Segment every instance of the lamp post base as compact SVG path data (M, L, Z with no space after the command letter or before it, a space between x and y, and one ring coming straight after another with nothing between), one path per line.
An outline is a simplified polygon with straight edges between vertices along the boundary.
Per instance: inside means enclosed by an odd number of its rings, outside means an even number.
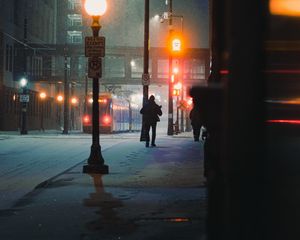
M104 160L102 155L101 153L101 149L100 145L96 144L93 144L91 147L91 151L90 156L88 160L88 164L83 166L83 173L92 173L107 174L109 173L109 169L107 165L104 164Z
M23 135L29 134L28 133L28 131L26 130L21 130L20 134Z
M98 164L87 164L89 165L84 165L83 168L83 173L87 173L102 174L107 174L109 173L109 169L108 166L103 164L104 165Z

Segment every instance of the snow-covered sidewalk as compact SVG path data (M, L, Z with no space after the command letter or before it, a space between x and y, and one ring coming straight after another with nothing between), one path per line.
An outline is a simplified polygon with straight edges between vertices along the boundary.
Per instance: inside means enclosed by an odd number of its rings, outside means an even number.
M145 148L143 143L131 139L120 142L104 150L102 154L109 169L109 175L91 175L82 173L83 162L44 183L21 199L10 208L6 210L7 216L0 218L0 239L19 239L21 236L26 239L126 239L130 240L139 239L204 239L206 200L203 173L203 155L201 142L194 142L189 134L173 136L158 136L156 148Z

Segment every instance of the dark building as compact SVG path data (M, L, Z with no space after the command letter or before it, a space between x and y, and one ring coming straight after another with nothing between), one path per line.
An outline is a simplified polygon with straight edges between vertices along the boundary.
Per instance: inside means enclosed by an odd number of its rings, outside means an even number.
M50 0L41 0L29 1L25 0L11 1L0 0L0 29L0 55L2 56L0 60L0 89L1 93L0 110L0 130L17 130L20 126L20 101L19 96L20 88L19 81L22 77L26 77L28 81L27 89L30 102L27 109L28 123L28 128L38 128L38 123L43 106L45 121L50 127L51 123L46 120L51 118L53 109L51 97L54 88L53 84L46 82L44 76L54 71L51 64L51 56L44 57L39 48L30 47L34 44L56 44L56 1ZM42 91L48 91L48 96L42 103L37 94Z

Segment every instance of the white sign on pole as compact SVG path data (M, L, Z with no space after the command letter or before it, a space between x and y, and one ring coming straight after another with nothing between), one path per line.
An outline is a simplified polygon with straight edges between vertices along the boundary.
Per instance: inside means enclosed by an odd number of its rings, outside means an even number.
M20 97L20 102L29 102L29 95L27 94L21 94Z
M150 85L150 76L147 72L146 74L143 74L142 77L142 85L147 85L145 86Z
M104 57L105 55L105 37L101 36L97 37L85 37L85 56L88 57Z
M94 57L92 58L88 58L88 77L91 78L101 78L102 76L102 59L98 57Z

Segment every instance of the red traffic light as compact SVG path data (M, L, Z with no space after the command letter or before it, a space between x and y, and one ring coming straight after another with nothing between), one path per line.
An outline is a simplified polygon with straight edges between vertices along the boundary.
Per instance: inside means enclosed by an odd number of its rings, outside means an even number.
M180 94L180 90L178 89L173 89L173 93L172 91L173 94L171 95L175 96L179 96Z
M173 38L175 39L172 39L172 51L175 52L180 52L182 50L182 46L181 39L177 38Z
M183 44L184 46L183 38L180 34L176 33L177 34L173 34L169 39L169 50L172 54L177 55L178 55L182 54L183 50Z

